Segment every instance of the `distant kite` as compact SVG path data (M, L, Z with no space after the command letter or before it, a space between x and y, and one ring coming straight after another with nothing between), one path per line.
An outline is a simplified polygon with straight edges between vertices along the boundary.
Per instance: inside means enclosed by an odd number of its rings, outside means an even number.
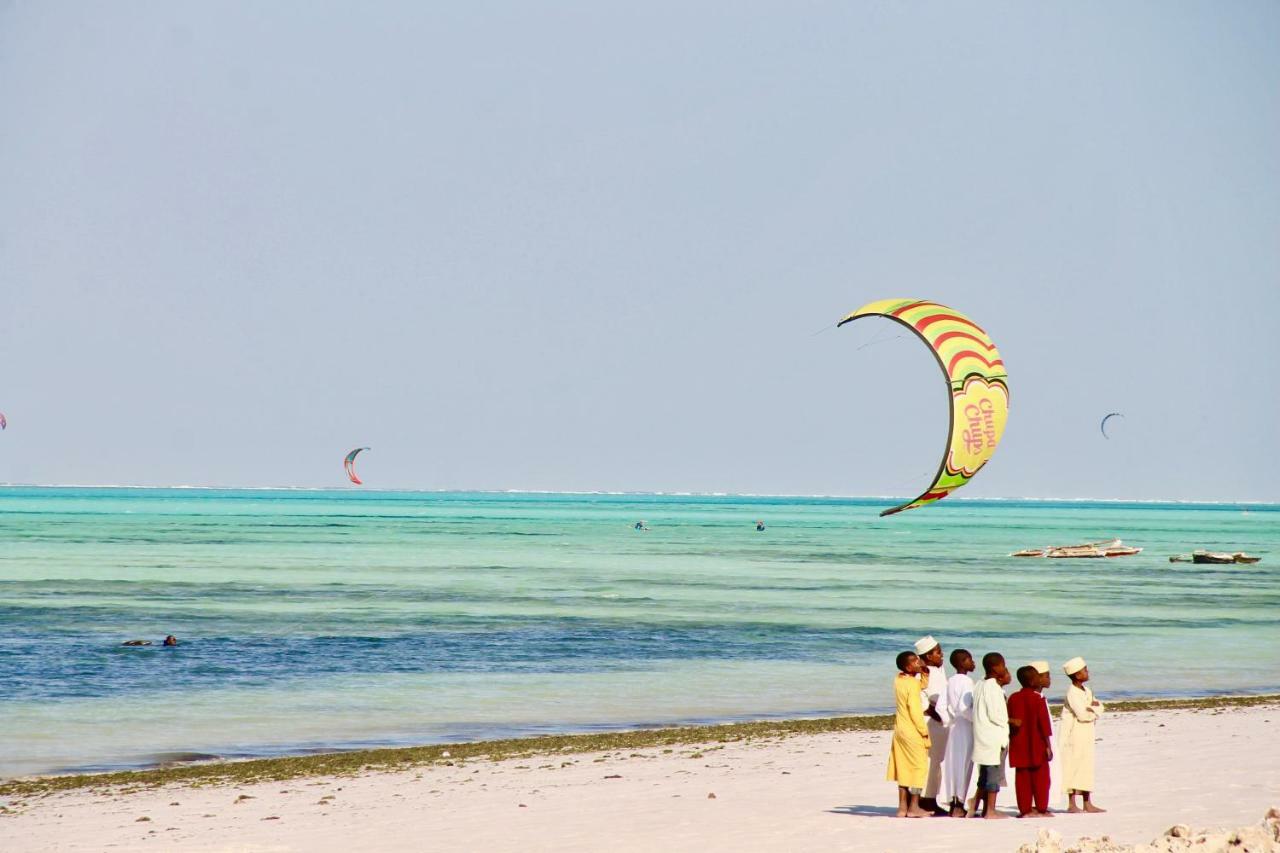
M837 325L870 316L885 317L906 327L930 347L944 375L949 402L949 432L943 458L932 482L924 492L909 502L881 512L882 517L943 499L969 481L992 457L1005 427L1009 403L1007 376L1001 356L987 333L964 314L934 302L898 298L872 302L844 317Z
M0 430L7 429L7 420L2 412L0 412Z
M359 447L349 452L346 456L344 462L345 471L351 482L357 485L363 485L362 481L357 475L354 468L354 463L358 454L365 450L371 449L367 447Z
M1116 417L1124 417L1123 413L1113 412L1104 416L1100 423L1100 430L1105 439L1110 440L1105 428L1109 419Z

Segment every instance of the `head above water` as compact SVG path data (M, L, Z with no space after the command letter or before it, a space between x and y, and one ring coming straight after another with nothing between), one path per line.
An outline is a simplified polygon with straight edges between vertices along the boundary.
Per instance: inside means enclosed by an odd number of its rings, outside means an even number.
M919 656L914 651L903 651L896 656L896 665L900 672L909 675L913 675L921 671L921 664Z

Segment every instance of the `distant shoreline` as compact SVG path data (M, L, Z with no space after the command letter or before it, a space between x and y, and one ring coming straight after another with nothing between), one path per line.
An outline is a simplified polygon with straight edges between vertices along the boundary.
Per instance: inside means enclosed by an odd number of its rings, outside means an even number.
M117 788L123 794L169 784L202 786L290 780L326 776L350 776L369 771L393 771L434 764L457 765L469 761L495 761L504 759L630 749L641 749L782 739L788 737L851 731L886 731L893 728L893 716L882 714L653 728L602 733L556 735L393 748L346 751L309 755L221 761L96 774L27 777L0 782L0 797L15 798L88 788ZM1207 696L1202 698L1121 700L1107 703L1108 712L1135 712L1165 710L1215 711L1280 703L1280 694ZM1055 717L1060 706L1052 706Z
M425 495L452 495L616 497L825 500L876 503L907 500L913 495L790 494L689 491L567 490L520 488L494 489L471 489L453 488L431 489L406 487L362 488L341 485L325 486L304 486L272 485L268 486L212 485L66 484L0 483L0 490L9 489L69 490L76 489L160 491L287 492L309 492L354 495L406 494ZM943 508L960 504L975 505L1015 503L1033 503L1073 505L1088 504L1169 506L1193 508L1280 508L1280 501L1090 497L1037 497L1015 496L989 497L953 496L935 507Z

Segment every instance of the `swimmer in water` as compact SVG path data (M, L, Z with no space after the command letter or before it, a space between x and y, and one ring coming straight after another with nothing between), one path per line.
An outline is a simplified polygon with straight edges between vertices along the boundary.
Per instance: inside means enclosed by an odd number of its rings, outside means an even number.
M166 636L163 642L163 646L174 646L178 645L178 639L173 635L171 634Z
M758 520L756 523L756 529L758 532L762 532L767 528L762 520Z
M649 529L645 521L641 520L636 522L633 528L638 531L648 531Z

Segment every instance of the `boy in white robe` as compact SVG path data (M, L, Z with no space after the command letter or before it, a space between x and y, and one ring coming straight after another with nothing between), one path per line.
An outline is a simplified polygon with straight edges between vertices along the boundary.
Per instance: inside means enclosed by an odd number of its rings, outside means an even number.
M995 810L998 793L1005 780L1004 767L1010 736L1006 699L1003 689L1012 679L1002 655L994 651L984 655L983 664L986 677L974 690L974 711L973 716L974 738L973 760L979 769L975 808L980 805L985 819L1001 819L1009 817Z
M1063 664L1064 671L1071 680L1063 706L1058 741L1058 750L1062 763L1063 786L1068 795L1068 812L1100 813L1106 811L1090 802L1094 783L1094 725L1105 709L1086 684L1089 679L1089 671L1083 658L1076 657ZM1076 805L1076 794L1083 795L1083 809Z
M974 671L975 665L971 654L962 648L951 652L950 663L957 673L948 679L944 698L949 720L947 739L939 799L950 806L951 817L964 817L973 770L973 713L974 685L969 673Z
M920 798L920 807L933 812L937 816L944 816L948 813L938 805L938 795L942 779L948 732L947 724L949 720L944 695L946 683L946 675L942 665L944 660L942 646L931 636L924 636L914 643L916 653L927 668L928 676L927 685L922 691L922 701L930 738L929 761L929 771Z

